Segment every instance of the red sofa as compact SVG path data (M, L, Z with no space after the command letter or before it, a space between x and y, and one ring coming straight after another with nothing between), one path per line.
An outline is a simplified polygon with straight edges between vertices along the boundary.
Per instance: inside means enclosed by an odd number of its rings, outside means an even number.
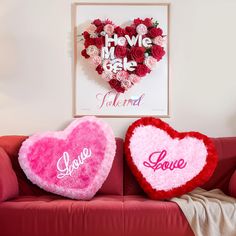
M102 187L94 198L89 201L80 201L68 199L55 195L46 192L29 182L26 178L18 163L18 151L25 136L2 136L0 139L0 144L11 158L12 166L16 173L19 185L19 196L13 199L0 203L0 236L101 236L165 236L193 236L193 232L177 204L169 201L156 201L148 199L136 182L124 160L123 153L123 143L122 139L116 139L117 143L117 151L111 172ZM216 171L210 180L202 187L207 189L220 188L227 194L229 181L231 176L236 168L236 138L217 138L213 140L220 158Z

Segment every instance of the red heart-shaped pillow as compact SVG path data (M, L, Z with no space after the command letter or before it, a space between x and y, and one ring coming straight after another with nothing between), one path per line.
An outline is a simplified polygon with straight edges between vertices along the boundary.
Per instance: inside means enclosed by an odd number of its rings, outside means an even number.
M158 22L150 18L142 19L138 18L133 20L131 24L123 28L114 24L113 22L107 19L103 21L99 19L94 20L88 27L87 30L82 33L84 38L84 48L81 53L85 58L91 60L95 66L97 72L103 79L109 83L110 87L118 92L123 93L131 88L135 84L152 71L158 61L160 61L166 53L164 47L166 37L163 33L163 31L159 26Z
M125 140L125 152L127 161L134 175L145 192L153 199L166 199L186 193L201 185L209 179L213 173L217 163L217 157L215 148L209 137L197 132L187 132L181 133L176 131L166 123L158 119L150 117L142 118L133 123L128 129Z

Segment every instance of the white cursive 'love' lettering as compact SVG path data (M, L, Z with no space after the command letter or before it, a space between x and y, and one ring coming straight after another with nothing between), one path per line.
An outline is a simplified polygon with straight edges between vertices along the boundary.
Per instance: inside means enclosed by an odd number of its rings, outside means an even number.
M68 152L64 152L62 156L58 159L57 164L57 169L60 173L57 176L57 178L61 179L62 178L69 175L70 176L72 175L73 171L77 169L82 165L83 165L86 159L92 156L92 154L91 149L87 148L84 148L81 153L82 154L78 155L77 159L75 159L70 163L70 157Z

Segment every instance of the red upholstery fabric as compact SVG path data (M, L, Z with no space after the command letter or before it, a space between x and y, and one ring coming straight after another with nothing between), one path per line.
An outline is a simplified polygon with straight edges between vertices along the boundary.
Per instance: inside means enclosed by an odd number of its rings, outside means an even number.
M55 196L43 196L39 197L35 196L31 197L29 196L21 197L9 202L4 202L0 204L0 231L5 233L1 236L11 236L15 235L20 236L75 236L143 236L174 236L194 236L185 218L177 204L170 202L156 201L150 200L142 196L136 196L100 195L89 201L76 201Z
M229 193L228 188L229 183L230 179L236 168L236 137L227 137L223 138L211 138L214 143L218 154L219 160L215 171L210 180L201 187L208 190L216 188L219 188L227 194ZM128 167L126 161L124 161L124 195L133 195L144 194L142 190L133 176Z
M230 196L231 196L235 198L236 198L236 169L230 180L229 187L229 192Z
M12 164L14 170L15 170L19 183L20 195L35 195L37 196L51 194L38 187L30 182L25 175L20 166L18 162L18 153L22 143L28 136L2 136L0 139L0 147L3 147L10 157ZM112 168L106 180L101 188L97 193L106 194L112 194L123 195L123 140L119 138L116 138L117 149Z
M113 164L110 172L106 180L99 191L98 192L98 193L103 194L123 195L123 159L124 161L123 154L123 140L119 138L116 138L116 154L114 158Z
M219 157L219 161L215 171L214 173L208 182L202 186L201 187L208 190L212 189L217 188L221 189L224 193L229 194L228 188L230 179L236 168L236 137L226 137L224 138L214 138L212 139L214 143Z
M17 179L16 175L12 167L11 161L10 160L7 154L4 150L4 149L0 147L0 202L5 200L10 199L17 196L19 191Z

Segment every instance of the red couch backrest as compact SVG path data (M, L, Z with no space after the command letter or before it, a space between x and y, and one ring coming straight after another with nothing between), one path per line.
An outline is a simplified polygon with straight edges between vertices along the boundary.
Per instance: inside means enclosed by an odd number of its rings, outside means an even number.
M213 175L207 183L201 187L208 189L219 188L228 194L228 189L229 181L233 173L236 168L236 137L232 137L228 138L211 138L214 143L218 154L219 160L217 167ZM114 194L123 195L131 195L144 194L142 190L133 176L126 163L124 160L124 169L123 166L123 143L122 139L116 139L117 145L117 151L115 160L110 174L109 175L109 181L105 182L102 188L99 192L105 194L109 194L111 191ZM18 152L20 148L22 143L28 136L2 136L0 139L0 146L3 147L10 157L12 162L12 164L18 178L20 193L20 195L42 195L49 194L32 183L27 179L18 162Z
M216 169L214 173L207 183L200 187L208 190L218 188L228 194L228 187L230 179L233 173L236 169L236 137L226 137L224 138L212 138L212 140L215 145L218 155L218 163ZM131 195L144 194L144 193L138 184L136 180L130 171L125 161L124 168L124 195Z

